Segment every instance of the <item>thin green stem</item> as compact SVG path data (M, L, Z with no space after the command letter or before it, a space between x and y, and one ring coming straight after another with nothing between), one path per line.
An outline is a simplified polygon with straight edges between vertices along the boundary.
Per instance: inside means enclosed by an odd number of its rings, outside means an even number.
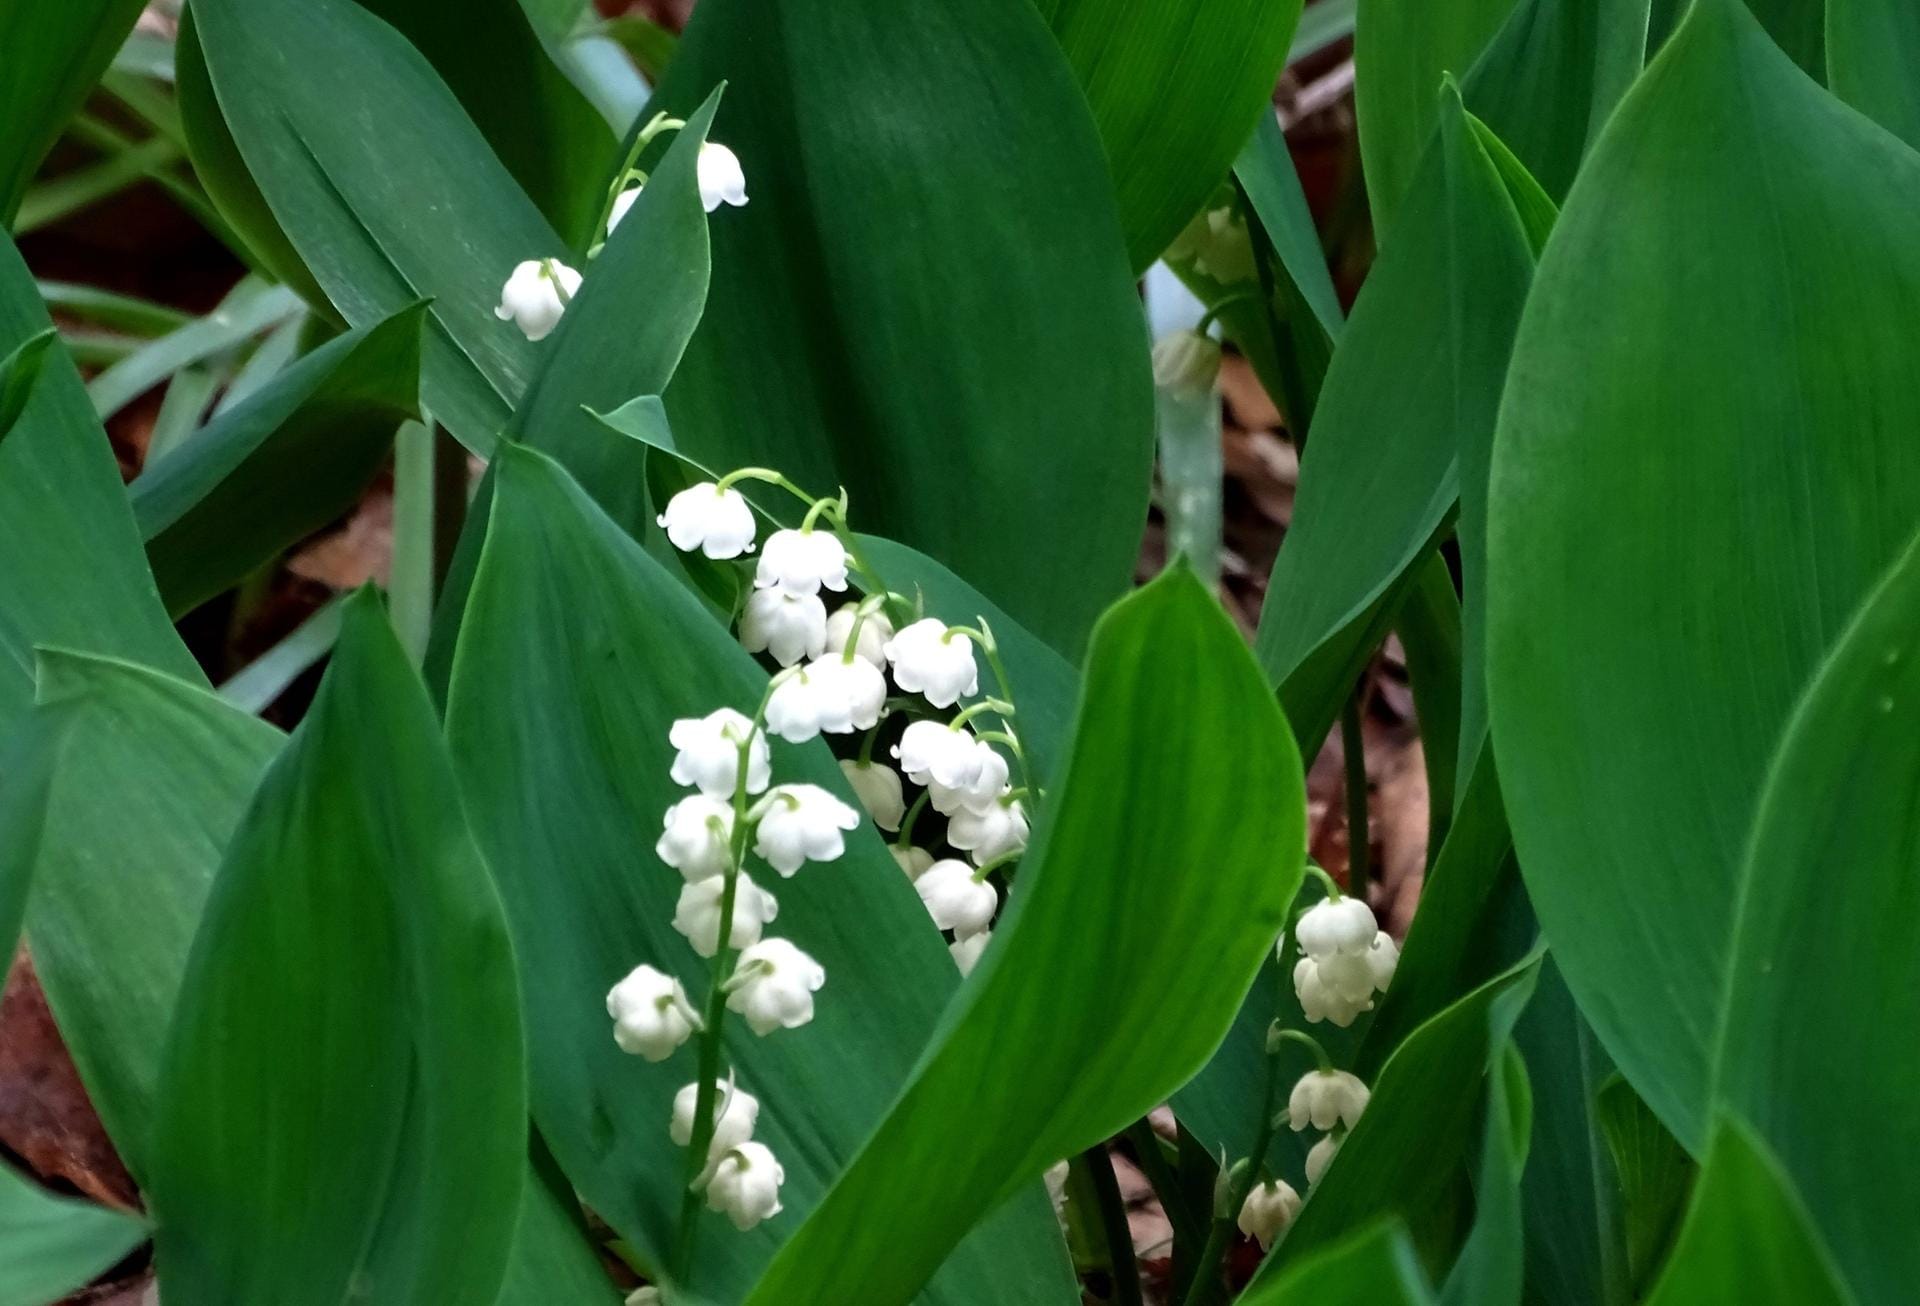
M1333 900L1344 896L1342 889L1336 880L1332 876L1316 863L1309 861L1305 867L1306 873L1321 882L1329 900Z
M641 153L664 130L676 130L685 126L684 121L659 112L638 131L630 143L612 183L608 188L596 221L587 238L589 248L596 246L606 238L614 204L632 177Z
M1321 1073L1331 1073L1334 1069L1332 1061L1322 1044L1304 1031L1279 1027L1277 1019L1268 1035L1267 1046L1269 1053L1276 1053L1284 1042L1294 1042L1307 1048L1313 1056Z
M1147 1119L1141 1118L1130 1125L1126 1132L1142 1171L1146 1175L1173 1227L1177 1245L1190 1248L1203 1242L1205 1234L1186 1201L1177 1172L1166 1156L1160 1140Z
M1370 826L1367 779L1361 718L1363 688L1347 698L1341 712L1341 730L1345 769L1345 803L1349 849L1348 892L1365 901L1370 877Z
M1113 1280L1115 1306L1142 1306L1140 1277L1132 1242L1131 1230L1111 1159L1103 1142L1083 1152L1080 1157L1087 1169L1099 1214L1103 1236L1107 1245Z
M898 846L911 846L911 835L916 820L929 804L931 793L931 789L923 789L907 809L902 819L898 836L895 842Z

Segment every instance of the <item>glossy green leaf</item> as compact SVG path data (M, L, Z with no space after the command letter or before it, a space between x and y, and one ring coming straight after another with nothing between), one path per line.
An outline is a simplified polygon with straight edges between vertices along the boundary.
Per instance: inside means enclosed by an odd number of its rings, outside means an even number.
M513 956L500 903L466 827L435 714L371 589L348 603L339 646L312 709L264 776L221 861L186 968L163 1062L147 1189L158 1221L156 1256L163 1294L188 1300L335 1303L355 1295L390 1303L494 1300L499 1291L522 1193L526 1099Z
M146 567L115 460L70 359L63 350L48 350L25 407L0 446L0 737L12 728L29 706L33 683L33 649L39 645L64 645L132 658L196 679L201 673L169 625ZM12 243L0 241L0 356L8 355L50 327L46 309Z
M1920 424L1920 402L1902 340L1920 329L1920 252L1900 233L1920 200L1920 158L1807 81L1737 2L1701 0L1609 124L1562 212L1521 326L1494 451L1489 528L1489 682L1503 788L1529 893L1575 997L1624 1074L1690 1150L1704 1144L1709 1048L1731 942L1733 890L1768 756L1804 682L1920 517L1920 450L1900 433Z
M455 658L447 731L481 844L502 887L519 954L528 1028L540 1030L530 1065L534 1113L560 1164L591 1206L652 1265L663 1266L674 1239L685 1156L665 1139L672 1095L692 1076L690 1053L656 1066L619 1051L604 1010L607 988L643 961L680 976L697 992L707 967L670 926L681 878L653 858L647 834L682 791L669 778L671 722L731 705L750 710L765 691L766 675L688 589L610 519L550 458L511 444L497 456L493 514ZM809 1026L762 1040L730 1020L725 1050L741 1085L763 1101L757 1130L784 1164L783 1214L742 1235L708 1212L690 1287L721 1302L739 1298L884 1113L940 1017L959 978L921 903L872 828L850 834L845 858L776 883L779 931L821 962L829 976ZM1007 1303L1057 1303L1070 1290L1056 1223L1038 1184L982 1226L930 1287L932 1302L971 1303L984 1291ZM774 748L780 778L847 790L824 744Z
M451 6L442 0L359 0L367 10L394 26L437 70L511 174L572 247L582 250L598 238L597 226L611 176L620 159L619 144L602 117L550 59L521 0L485 0Z
M1176 568L1115 608L1094 633L1071 753L1017 881L1008 917L885 1120L748 1298L761 1305L910 1300L969 1227L1054 1160L1097 1144L1149 1110L1200 1068L1220 1042L1284 923L1300 881L1305 823L1299 763L1285 723L1232 624L1190 572ZM1200 670L1176 691L1159 672L1168 662ZM1248 791L1270 796L1252 811L1238 797Z
M1834 93L1878 121L1913 146L1920 147L1920 83L1912 74L1920 62L1920 8L1894 0L1826 0L1825 42L1829 84Z
M1487 1077L1480 1161L1476 1179L1474 1224L1440 1293L1440 1306L1519 1306L1522 1296L1525 1248L1520 1185L1527 1162L1527 1144L1533 1128L1531 1095L1527 1067L1512 1043L1507 1043Z
M1618 1177L1624 1242L1632 1292L1643 1293L1652 1286L1655 1273L1664 1263L1689 1197L1699 1167L1621 1076L1615 1075L1602 1085L1597 1096L1597 1114Z
M1346 1139L1285 1238L1262 1265L1253 1282L1261 1286L1309 1254L1329 1246L1364 1222L1392 1215L1408 1224L1423 1259L1430 1266L1449 1256L1460 1217L1456 1193L1462 1165L1471 1144L1478 1088L1530 995L1539 963L1537 955L1476 989L1415 1030L1374 1077L1368 1109Z
M0 121L7 125L0 151L0 225L10 226L32 176L112 58L142 10L142 0L67 0L53 5L25 0L0 7L0 51L4 52L6 75L0 78Z
M846 486L859 521L942 562L1071 659L1078 657L1095 616L1128 588L1147 503L1152 455L1152 395L1146 336L1097 133L1065 59L1030 0L975 0L964 12L902 7L891 0L796 0L773 15L757 0L709 0L696 10L661 92L662 106L686 115L724 78L730 86L713 132L743 160L751 203L712 215L713 277L706 314L665 397L682 451L707 466L775 465L804 486Z
M1815 80L1825 80L1826 56L1825 46L1828 3L1845 3L1845 0L1746 0L1747 5L1759 19L1775 43Z
M493 313L506 277L521 260L569 256L564 242L521 189L431 66L402 36L350 0L195 0L197 31L219 108L272 215L337 311L353 326L370 326L425 298L433 301L423 356L423 397L430 411L471 450L489 451L542 358L539 348ZM343 84L363 88L365 93L342 97Z
M1381 634L1409 572L1447 522L1458 491L1457 453L1463 442L1493 423L1513 330L1530 281L1531 257L1511 201L1451 88L1443 98L1444 132L1423 163L1398 229L1368 279L1330 367L1303 466L1294 518L1270 580L1255 648L1275 684L1303 747L1317 745Z
M18 422L30 398L49 348L57 338L58 332L51 326L25 338L0 360L0 440L4 440Z
M141 1222L127 1215L86 1202L56 1196L31 1183L8 1166L0 1164L0 1306L45 1306L65 1297L115 1264L147 1236Z
M1812 1226L1805 1204L1763 1142L1739 1121L1725 1117L1714 1130L1703 1171L1673 1253L1653 1292L1646 1298L1647 1306L1850 1306L1855 1297L1847 1291ZM1890 1302L1905 1299L1906 1285L1899 1292Z
M1402 1227L1389 1220L1374 1224L1310 1256L1267 1282L1251 1287L1236 1300L1237 1306L1325 1306L1329 1303L1366 1303L1370 1306L1427 1306L1434 1301L1417 1257Z
M1911 1028L1920 1015L1920 887L1914 875L1920 840L1920 541L1907 547L1835 647L1792 716L1759 803L1739 893L1727 1007L1716 1067L1716 1095L1763 1137L1802 1196L1847 1278L1867 1301L1897 1301L1920 1279L1920 1254L1899 1213L1920 1197L1920 1179L1886 1161L1920 1145L1920 1111L1912 1087L1920 1053L1887 1031ZM1845 1108L1835 1110L1834 1073L1845 1066Z
M1302 9L1298 0L1194 0L1181 4L1141 4L1120 0L1037 0L1086 94L1108 158L1129 252L1136 273L1147 268L1214 191L1269 103Z
M354 503L390 449L397 423L417 413L422 305L376 326L343 334L302 359L247 401L223 415L150 467L128 488L163 600L174 613L183 613L234 584L290 545L331 521Z
M39 730L18 732L26 751L10 760L0 825L0 896L32 879L28 928L40 980L93 1103L133 1175L147 1179L155 1095L164 1041L197 925L217 865L256 785L284 741L280 732L193 686L121 661L47 652L41 658ZM584 1302L610 1296L592 1251L545 1186L530 1178L503 1306L544 1306L556 1298Z

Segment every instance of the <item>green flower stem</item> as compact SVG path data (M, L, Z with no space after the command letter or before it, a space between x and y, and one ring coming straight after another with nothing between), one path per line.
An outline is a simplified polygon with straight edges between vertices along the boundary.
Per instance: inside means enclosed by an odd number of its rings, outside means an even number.
M1344 895L1340 886L1329 873L1315 863L1308 861L1305 867L1306 872L1320 881L1325 889L1327 900L1336 900Z
M950 729L959 730L971 720L985 713L991 713L1004 718L1016 715L1016 710L1013 704L999 698L987 697L968 706L954 716L949 723Z
M908 808L903 816L895 843L899 846L911 846L910 839L915 822L919 816L929 804L931 791L924 788Z
M662 112L657 114L635 134L612 184L608 189L595 224L588 239L590 246L596 246L604 241L615 201L635 172L638 159L647 146L664 131L677 130L685 126L684 120L673 118Z
M1111 1160L1103 1142L1083 1152L1080 1158L1087 1169L1100 1217L1100 1221L1112 1271L1115 1306L1142 1306L1140 1278L1125 1208Z
M1307 1048L1315 1058L1320 1073L1331 1073L1334 1069L1332 1061L1322 1044L1304 1031L1280 1027L1277 1019L1267 1036L1267 1048L1270 1053L1276 1053L1285 1042L1295 1042Z
M1131 1143L1142 1171L1146 1175L1173 1227L1177 1245L1194 1250L1204 1242L1206 1234L1187 1201L1175 1169L1166 1156L1149 1120L1142 1118L1128 1127L1125 1135Z

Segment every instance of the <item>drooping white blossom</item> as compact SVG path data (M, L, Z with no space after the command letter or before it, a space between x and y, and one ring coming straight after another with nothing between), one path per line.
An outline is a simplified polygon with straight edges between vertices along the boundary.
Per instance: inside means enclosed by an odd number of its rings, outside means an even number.
M936 775L930 775L926 781L931 805L944 815L953 816L963 812L983 813L999 804L1000 798L1008 792L1009 769L1006 760L987 743L976 739L974 744L979 770L972 780L952 785L945 783Z
M743 207L747 202L743 169L737 156L726 146L708 140L702 144L696 158L697 182L704 210L708 213L716 211L723 203Z
M897 831L905 811L903 784L899 772L882 762L842 759L839 764L843 773L867 814L880 829L890 832Z
M998 893L991 884L974 878L974 868L956 859L945 859L935 862L915 879L915 887L936 925L943 930L951 930L961 939L987 930L998 906Z
M677 751L669 773L675 783L695 786L713 798L732 798L738 778L741 742L751 738L747 759L746 792L759 793L765 790L770 780L770 757L765 734L754 730L751 720L732 708L721 708L701 718L685 718L674 721L669 733L669 741Z
M978 932L956 940L949 944L949 951L963 976L970 975L991 939L991 929L983 929Z
M933 865L935 860L930 852L925 849L911 845L891 844L889 849L897 863L910 880L917 880L920 875Z
M963 729L957 730L940 721L916 720L906 727L899 742L891 750L909 779L919 784L931 786L937 784L946 789L972 792L984 787L988 771L997 755L991 747Z
M1303 1202L1297 1192L1285 1182L1276 1179L1255 1185L1248 1193L1237 1219L1237 1224L1242 1233L1255 1238L1263 1250L1269 1250L1298 1214Z
M620 1049L655 1063L666 1059L689 1037L699 1021L679 980L647 965L638 966L612 988L607 995L607 1012L615 1021L614 1038Z
M884 672L887 666L884 646L894 633L893 626L883 611L876 610L868 613L860 625L855 654ZM828 618L826 629L826 650L831 653L844 653L858 614L858 604L848 603L835 610Z
M1304 1161L1304 1171L1310 1189L1318 1183L1340 1148L1344 1135L1328 1135L1317 1142L1309 1150Z
M623 1306L661 1306L664 1300L658 1287L651 1285L642 1285L631 1292L625 1297Z
M784 1180L784 1171L772 1152L762 1143L748 1141L737 1146L716 1160L707 1188L707 1199L710 1209L725 1214L737 1229L744 1232L781 1211L779 1189Z
M784 674L768 698L765 717L769 731L793 743L803 743L822 733L846 733L870 728L878 722L886 697L884 678L876 668L860 659L848 662L830 653Z
M848 556L842 543L832 531L818 529L782 529L769 536L763 547L757 564L754 585L764 589L780 589L796 595L817 595L821 589L844 591L847 587Z
M682 887L671 926L686 937L696 953L703 957L713 957L718 949L726 876L717 876ZM732 949L748 948L760 940L763 926L774 919L778 910L777 900L742 873L737 876L728 945Z
M859 812L823 788L810 784L784 784L773 787L756 807L755 852L784 877L791 877L806 861L827 862L840 858L845 852L844 833L859 828Z
M1345 1071L1316 1069L1302 1076L1291 1091L1288 1106L1289 1124L1294 1131L1301 1131L1310 1126L1323 1132L1341 1125L1352 1129L1369 1101L1369 1089L1359 1078Z
M1000 798L977 809L964 806L951 813L947 839L956 847L969 852L978 866L1007 854L1023 850L1027 845L1030 833L1029 824L1020 800L1008 797L1004 791Z
M756 589L748 596L740 621L740 637L743 647L750 652L769 652L782 667L789 667L805 659L821 657L827 646L827 618L823 601L816 595L798 595L779 589Z
M664 512L657 517L657 524L666 529L671 544L683 552L702 551L707 557L719 560L735 558L751 550L756 530L752 509L743 496L731 487L722 488L717 482L703 482L678 492L669 500Z
M1397 969L1399 950L1393 939L1384 931L1379 931L1366 954L1373 986L1378 991L1384 993L1389 987Z
M823 986L826 972L815 960L786 939L768 938L744 950L728 983L727 1009L743 1015L753 1032L763 1036L778 1028L795 1029L811 1021L814 1013L813 994Z
M1342 1028L1350 1026L1360 1013L1372 1009L1374 988L1371 968L1366 955L1336 954L1321 961L1309 956L1298 959L1293 973L1294 985L1303 1013L1310 1022L1329 1021Z
M515 267L503 287L496 315L501 321L513 321L529 341L541 341L557 327L570 300L580 289L581 274L556 259L526 260Z
M732 803L701 793L682 798L666 810L663 823L665 829L656 844L656 853L663 862L679 871L688 882L695 882L723 874L730 864L730 846L734 817Z
M932 617L914 622L896 633L884 645L884 654L892 665L895 682L905 691L922 694L936 707L949 707L962 697L978 693L978 672L971 639Z
M623 219L639 197L643 188L642 183L636 183L624 189L615 197L608 216L607 231L609 236Z
M1321 900L1303 913L1296 927L1296 937L1302 950L1307 956L1320 960L1339 954L1363 954L1371 946L1378 932L1378 925L1372 912L1364 900L1351 894Z
M753 1135L760 1109L760 1102L751 1093L723 1084L718 1086L711 1106L714 1124L708 1155L711 1160L749 1140ZM669 1133L674 1143L682 1147L691 1146L700 1084L696 1081L678 1089L672 1103Z

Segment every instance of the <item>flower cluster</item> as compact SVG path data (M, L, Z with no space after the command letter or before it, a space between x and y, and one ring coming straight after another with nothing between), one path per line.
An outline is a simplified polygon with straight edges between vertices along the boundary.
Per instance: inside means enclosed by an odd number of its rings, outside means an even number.
M504 284L495 315L502 321L513 321L530 341L538 342L552 333L582 284L582 274L554 257L520 262ZM724 204L742 207L747 202L744 173L737 155L724 145L709 141L701 144L696 159L697 184L704 210L710 214ZM611 196L603 226L609 237L638 199L646 176L631 165L644 147L662 131L685 126L683 121L659 115L638 134L616 190Z
M823 735L862 737L857 753L839 761L847 783L877 827L896 836L891 850L940 929L951 933L950 951L963 972L970 970L986 946L1001 899L988 874L1023 853L1031 833L1025 802L994 739L1018 747L1009 731L984 737L969 727L976 714L990 711L1005 721L1013 704L994 697L944 716L981 692L975 642L988 634L922 615L854 560L844 541L844 501L808 499L807 518L798 528L775 530L760 547L738 624L741 645L778 666L764 716L767 731L796 744ZM793 489L778 473L745 468L718 481L699 484L675 493L657 519L675 547L720 561L744 558L757 547L754 513L734 483L756 478ZM915 820L929 807L946 821L942 839L914 843ZM895 764L874 757L876 742L896 715L910 718L887 752ZM861 572L870 596L846 598L829 612L828 595L848 594L853 573ZM935 856L939 840L957 855ZM896 628L895 615L916 616Z
M1315 904L1301 916L1294 931L1302 954L1293 971L1293 984L1307 1020L1314 1022L1328 1020L1342 1028L1350 1026L1359 1014L1372 1008L1375 994L1386 992L1398 964L1398 950L1390 935L1381 930L1366 903L1357 897L1337 895Z

